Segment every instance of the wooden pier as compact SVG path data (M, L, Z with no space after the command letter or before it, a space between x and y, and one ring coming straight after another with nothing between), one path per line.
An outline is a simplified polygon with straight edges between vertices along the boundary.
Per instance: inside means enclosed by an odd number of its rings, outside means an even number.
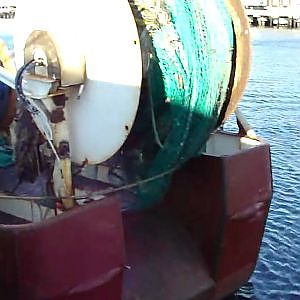
M249 19L250 24L254 26L269 27L279 27L296 28L300 28L300 0L276 0L278 1L270 0L261 1L249 0L245 0L244 3L247 15Z

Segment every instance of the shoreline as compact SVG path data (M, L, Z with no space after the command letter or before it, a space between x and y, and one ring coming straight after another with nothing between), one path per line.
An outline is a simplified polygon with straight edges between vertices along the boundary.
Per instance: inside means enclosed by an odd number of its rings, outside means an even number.
M253 28L256 29L268 29L281 30L296 31L300 31L300 27L296 28L290 28L287 26L278 26L280 27L274 26L258 26L250 25L250 28L253 29Z

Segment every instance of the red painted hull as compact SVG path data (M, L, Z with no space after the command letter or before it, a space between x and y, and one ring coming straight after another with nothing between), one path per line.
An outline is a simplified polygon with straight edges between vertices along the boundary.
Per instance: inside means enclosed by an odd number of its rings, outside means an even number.
M40 300L44 299L63 300L79 300L120 299L124 261L124 247L121 215L118 202L112 199L98 203L94 203L82 208L78 208L54 218L39 223L22 225L0 226L0 298L7 300Z
M272 184L269 145L263 144L250 149L241 151L235 154L220 157L203 155L190 161L174 175L173 182L165 201L160 206L145 212L127 212L122 214L117 200L113 197L80 208L76 208L57 217L36 224L0 225L0 291L1 299L12 300L44 300L49 299L60 300L101 299L108 300L154 299L158 300L179 299L219 299L231 293L247 281L254 269L258 255L272 194Z
M168 201L178 217L188 229L192 235L199 243L202 254L207 265L207 269L211 277L215 282L213 299L219 299L231 293L248 281L255 267L263 235L272 195L272 184L269 145L264 144L255 148L242 151L233 155L221 157L206 156L190 161L180 173L174 179L174 188L170 190ZM183 206L182 199L186 199ZM179 188L184 185L184 190Z

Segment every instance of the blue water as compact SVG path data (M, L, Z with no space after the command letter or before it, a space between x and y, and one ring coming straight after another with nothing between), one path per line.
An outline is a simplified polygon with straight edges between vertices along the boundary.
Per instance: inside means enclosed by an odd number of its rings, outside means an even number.
M10 34L2 33L0 31L0 37L6 44L9 50L12 50L13 48L13 40L11 35Z
M249 121L259 135L268 141L271 145L274 194L262 244L259 260L254 274L250 280L253 286L251 299L260 299L264 300L273 299L295 300L300 298L300 31L268 29L256 29L252 29L253 48L253 65L248 86L240 106Z

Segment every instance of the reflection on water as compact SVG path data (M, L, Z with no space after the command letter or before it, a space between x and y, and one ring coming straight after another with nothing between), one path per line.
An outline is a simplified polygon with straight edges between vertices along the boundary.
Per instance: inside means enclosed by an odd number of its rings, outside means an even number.
M253 289L244 294L245 298L262 300L275 299L293 300L300 299L300 31L265 29L252 29L253 45L253 66L248 87L241 105L242 110L259 135L266 139L271 144L274 192L273 198L259 260L254 274L251 279ZM240 291L239 295L243 295L243 291Z

